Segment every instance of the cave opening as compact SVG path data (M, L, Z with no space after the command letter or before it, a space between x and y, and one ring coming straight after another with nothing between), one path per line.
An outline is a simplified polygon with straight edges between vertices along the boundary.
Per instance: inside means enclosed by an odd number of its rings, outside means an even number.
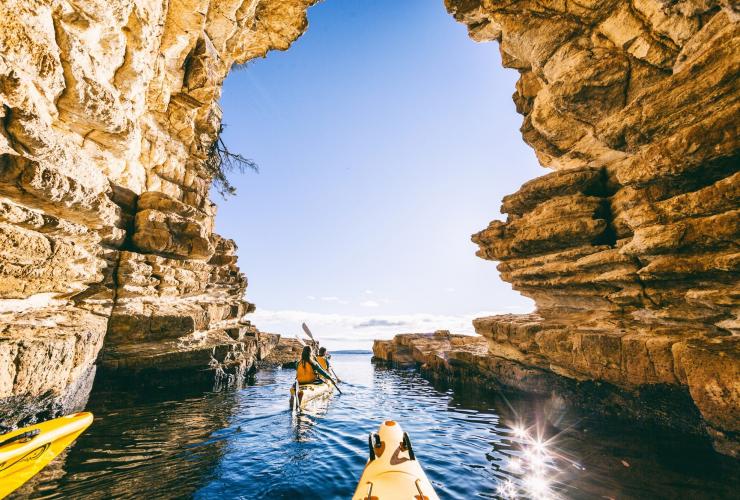
M309 28L285 53L273 52L232 71L225 82L221 103L225 140L231 149L257 161L261 173L232 177L238 196L218 203L217 232L237 241L243 270L251 279L247 298L258 306L250 321L269 331L291 331L306 317L341 347L369 347L372 337L388 336L400 330L425 331L436 327L472 333L471 319L484 313L528 312L533 304L501 281L495 267L477 258L469 236L498 217L501 197L544 171L518 132L521 120L510 97L518 72L502 68L497 43L473 43L464 27L450 16L441 2L326 2L308 10Z

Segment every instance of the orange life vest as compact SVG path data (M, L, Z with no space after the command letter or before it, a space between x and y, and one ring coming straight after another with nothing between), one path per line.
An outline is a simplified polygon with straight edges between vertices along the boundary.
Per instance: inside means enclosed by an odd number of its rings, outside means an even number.
M319 356L316 358L319 364L324 370L328 370L328 363L327 359L323 356Z
M299 384L305 384L312 383L316 380L317 376L313 367L309 362L298 361L297 369L296 378Z

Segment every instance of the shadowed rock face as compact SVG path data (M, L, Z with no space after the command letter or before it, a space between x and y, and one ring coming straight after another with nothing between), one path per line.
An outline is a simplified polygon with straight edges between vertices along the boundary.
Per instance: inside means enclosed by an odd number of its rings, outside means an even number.
M468 25L473 40L498 40L504 65L520 71L514 100L524 120L521 131L543 165L556 171L525 184L518 192L504 198L502 208L507 217L473 236L481 258L497 261L503 279L537 303L537 314L523 317L499 316L475 320L475 330L489 340L489 354L556 373L575 380L602 380L626 389L641 389L658 384L677 386L688 392L701 413L718 450L735 456L740 450L740 319L740 227L738 133L739 15L728 2L651 0L566 2L537 0L511 2L447 0L447 7L456 19Z
M271 49L285 50L307 27L305 11L316 0L188 0L173 2L165 0L54 1L10 0L0 4L0 427L68 411L85 403L98 359L106 374L152 377L157 384L186 380L188 374L223 383L235 382L278 341L239 321L253 306L242 299L248 282L236 266L235 244L213 233L215 206L208 198L211 177L202 165L219 129L222 113L217 104L223 80L232 64L263 56Z

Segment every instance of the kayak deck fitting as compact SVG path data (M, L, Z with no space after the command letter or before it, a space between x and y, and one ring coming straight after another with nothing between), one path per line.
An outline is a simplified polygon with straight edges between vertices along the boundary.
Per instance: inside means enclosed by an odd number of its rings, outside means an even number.
M22 485L49 463L75 440L93 422L93 415L88 412L82 412L54 419L19 429L0 436L0 498L3 498Z
M395 421L389 420L380 425L379 433L369 435L369 458L354 494L353 500L440 500L416 458L408 436Z

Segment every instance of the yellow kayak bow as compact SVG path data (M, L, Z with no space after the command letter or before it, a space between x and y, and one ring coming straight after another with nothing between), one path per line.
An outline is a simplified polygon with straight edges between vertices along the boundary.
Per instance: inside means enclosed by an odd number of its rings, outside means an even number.
M88 412L82 412L54 419L19 429L6 434L0 435L0 498L3 498L22 485L41 470L74 441L93 422L93 415Z
M368 442L370 456L354 494L353 500L440 500L416 458L408 436L397 422L388 420L381 425L377 434L371 434Z

